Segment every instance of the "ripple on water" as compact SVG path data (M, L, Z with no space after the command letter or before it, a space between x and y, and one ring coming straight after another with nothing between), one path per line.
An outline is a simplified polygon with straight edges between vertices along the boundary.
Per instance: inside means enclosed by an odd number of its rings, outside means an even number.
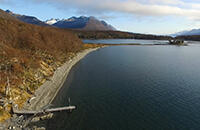
M166 46L117 46L104 48L90 54L78 63L72 70L64 86L56 98L54 102L55 105L60 106L67 105L67 98L71 97L72 104L77 105L78 109L71 114L65 113L57 113L54 119L44 122L48 129L53 130L58 129L64 129L77 130L81 129L86 130L109 129L146 129L150 130L161 129L177 129L181 130L186 129L200 129L200 79L199 81L200 71L199 67L200 63L198 56L200 52L198 48L191 46L186 47Z

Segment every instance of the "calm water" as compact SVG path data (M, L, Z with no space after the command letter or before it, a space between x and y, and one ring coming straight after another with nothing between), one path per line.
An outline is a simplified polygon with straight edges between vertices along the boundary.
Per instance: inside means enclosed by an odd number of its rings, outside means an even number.
M71 104L77 106L77 109L70 114L68 113L57 113L54 118L46 122L47 129L52 130L119 130L138 130L142 129L149 130L196 130L200 129L200 50L200 46L188 46L184 47L170 46L115 46L113 47L107 47L91 53L78 63L72 70L67 81L66 82L54 102L54 106L63 106L68 104L67 98L71 96Z
M82 41L85 43L93 43L100 44L98 43L103 44L134 44L132 43L141 44L166 44L170 43L166 40L146 40L130 39L109 39L93 40L86 39Z

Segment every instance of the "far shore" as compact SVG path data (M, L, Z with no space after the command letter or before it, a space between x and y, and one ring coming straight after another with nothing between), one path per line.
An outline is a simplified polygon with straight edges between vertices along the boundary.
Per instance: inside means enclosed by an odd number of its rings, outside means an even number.
M182 46L186 46L189 44L179 44L181 45L177 44L169 44L171 43L165 44L148 44L134 43L127 43L113 44L98 43L94 43L98 45L99 44L99 45L108 46L164 46L171 45ZM89 44L94 44L92 43L86 43Z

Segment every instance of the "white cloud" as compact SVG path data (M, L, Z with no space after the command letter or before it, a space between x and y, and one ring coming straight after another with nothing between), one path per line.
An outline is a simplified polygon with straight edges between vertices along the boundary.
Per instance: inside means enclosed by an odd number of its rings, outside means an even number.
M157 3L167 4L174 5L182 4L184 3L180 0L148 0L154 3L156 2Z
M76 9L80 14L80 12L85 13L89 13L87 12L99 14L101 13L104 14L109 12L117 12L136 15L139 16L151 16L155 17L160 16L177 16L184 17L190 19L196 20L200 20L200 3L185 2L182 0L33 0L31 1L40 2L47 2L53 4L54 4L67 10L67 9L71 8Z
M0 0L0 4L4 4L11 5L13 4L12 1L13 0Z
M4 3L6 1L4 0L0 0L0 3Z
M180 0L136 0L139 2L151 4L160 4L163 5L161 4L175 5L176 5L184 3Z

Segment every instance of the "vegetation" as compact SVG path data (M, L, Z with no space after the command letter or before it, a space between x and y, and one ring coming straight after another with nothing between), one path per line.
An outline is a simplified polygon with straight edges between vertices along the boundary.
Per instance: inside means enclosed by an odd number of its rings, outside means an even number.
M169 40L169 44L172 45L187 45L185 44L184 44L184 40L176 39L172 40Z
M128 32L114 31L88 31L74 30L74 32L79 38L84 39L140 39L157 40L169 40L173 38L169 36L159 36L155 35L141 34L132 33Z
M51 27L43 27L24 23L19 21L15 18L1 10L0 11L0 122L8 119L11 115L12 104L16 104L20 109L28 99L33 96L36 89L40 86L53 75L55 70L65 62L75 56L77 52L82 51L80 50L96 47L103 46L96 44L83 44L81 40L75 35L70 31L62 29ZM170 37L161 36L145 35L114 31L73 31L81 38L122 38L152 39L167 39Z
M191 36L187 35L189 36L178 36L175 38L179 39L191 41L200 41L200 35L189 35Z
M11 112L12 104L16 104L20 109L26 101L32 96L34 95L35 90L51 77L56 69L69 59L76 55L76 53L82 50L89 48L98 46L96 45L84 45L80 39L72 33L68 31L50 27L42 27L21 22L9 16L2 15L0 11L0 122L6 120L11 116Z

